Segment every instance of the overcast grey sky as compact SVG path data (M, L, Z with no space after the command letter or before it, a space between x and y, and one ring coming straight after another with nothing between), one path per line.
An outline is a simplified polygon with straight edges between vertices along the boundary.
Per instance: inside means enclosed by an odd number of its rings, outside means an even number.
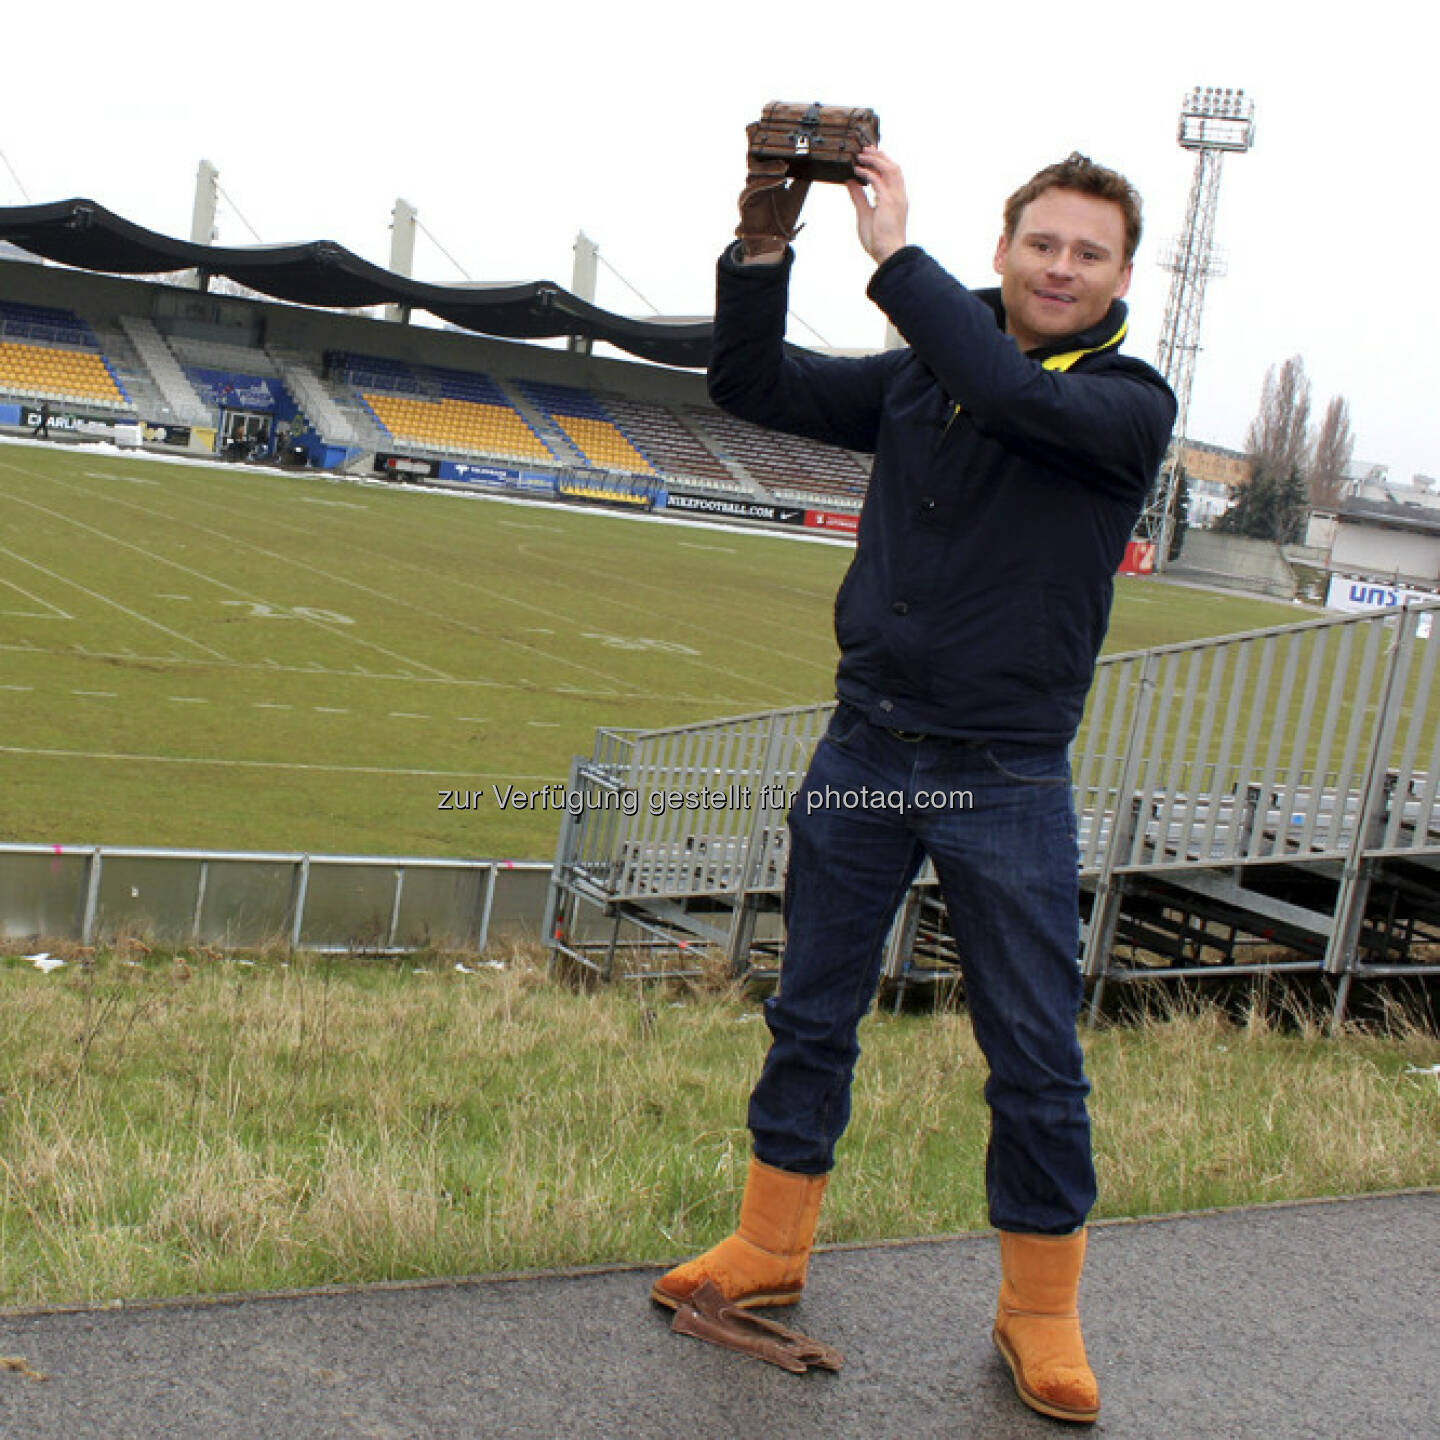
M0 96L0 148L33 203L84 195L161 232L188 237L196 166L204 156L220 169L222 243L252 243L242 215L267 243L327 238L385 264L391 206L398 195L418 206L421 222L475 280L551 279L569 286L574 235L582 227L612 265L665 314L709 314L715 257L732 228L747 123L771 98L871 106L881 114L883 144L906 168L912 235L969 284L988 284L1002 198L1034 170L1076 148L1127 172L1146 197L1146 232L1131 293L1133 352L1153 359L1169 279L1156 258L1182 225L1194 158L1174 143L1180 100L1193 85L1241 86L1256 99L1256 148L1226 161L1216 234L1229 274L1210 283L1190 425L1192 436L1239 447L1269 365L1299 352L1314 382L1317 413L1333 393L1349 398L1360 458L1390 465L1393 478L1440 473L1440 409L1424 356L1440 318L1440 290L1427 271L1440 203L1421 139L1429 135L1433 53L1414 8L1385 0L1347 7L1223 1L1189 8L1098 0L1086 6L946 7L909 3L687 6L649 1L336 7L254 0L242 7L196 7L165 0L124 8L85 0L60 26L38 25L36 45L10 46ZM849 200L839 187L816 187L801 237L791 308L835 346L878 346L884 322L863 296L870 265L855 241ZM441 283L463 277L423 234L416 255L416 276ZM598 303L628 314L646 309L602 266ZM0 205L26 202L10 170L0 164Z

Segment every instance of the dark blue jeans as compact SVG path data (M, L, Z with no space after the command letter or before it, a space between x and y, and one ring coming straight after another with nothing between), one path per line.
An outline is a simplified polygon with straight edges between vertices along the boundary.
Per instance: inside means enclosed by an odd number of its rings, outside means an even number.
M765 1006L772 1043L748 1110L756 1157L771 1166L807 1173L828 1172L849 1117L851 1077L858 1055L857 1026L873 1001L889 926L925 856L932 860L944 894L963 972L968 1012L990 1070L985 1093L992 1117L986 1169L990 1221L1001 1230L1064 1234L1082 1224L1096 1197L1084 1074L1076 1024L1083 990L1078 963L1078 870L1068 757L1064 751L1009 743L902 739L840 704L789 814L790 853L784 901L787 937L779 988Z

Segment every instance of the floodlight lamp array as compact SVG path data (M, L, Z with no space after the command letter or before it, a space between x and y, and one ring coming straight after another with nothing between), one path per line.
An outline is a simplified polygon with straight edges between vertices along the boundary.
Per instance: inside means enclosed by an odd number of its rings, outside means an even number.
M1246 151L1253 145L1254 102L1240 89L1213 87L1195 87L1185 98L1180 116L1178 140L1183 149L1201 150Z

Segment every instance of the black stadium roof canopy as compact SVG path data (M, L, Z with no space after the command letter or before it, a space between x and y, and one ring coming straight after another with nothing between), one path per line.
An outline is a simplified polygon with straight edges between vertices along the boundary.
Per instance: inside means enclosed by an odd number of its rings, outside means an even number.
M248 247L207 246L162 235L132 223L91 200L75 199L44 204L0 208L0 239L45 259L87 271L133 276L193 269L231 279L258 293L295 304L340 309L390 304L424 310L459 327L490 336L518 339L578 336L606 342L642 359L679 367L703 367L708 361L712 328L710 321L629 318L602 310L550 281L443 286L416 281L374 264L331 241Z

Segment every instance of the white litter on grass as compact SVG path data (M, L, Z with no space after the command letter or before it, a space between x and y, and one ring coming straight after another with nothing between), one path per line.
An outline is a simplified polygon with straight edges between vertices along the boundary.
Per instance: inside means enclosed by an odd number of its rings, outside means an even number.
M1407 1066L1404 1073L1415 1075L1433 1075L1440 1079L1440 1063L1427 1067Z
M65 966L66 962L62 959L53 956L46 952L42 952L36 955L24 957L43 973L49 973Z
M468 975L472 975L478 972L471 969L462 963L456 962L454 966L454 970L459 973Z

